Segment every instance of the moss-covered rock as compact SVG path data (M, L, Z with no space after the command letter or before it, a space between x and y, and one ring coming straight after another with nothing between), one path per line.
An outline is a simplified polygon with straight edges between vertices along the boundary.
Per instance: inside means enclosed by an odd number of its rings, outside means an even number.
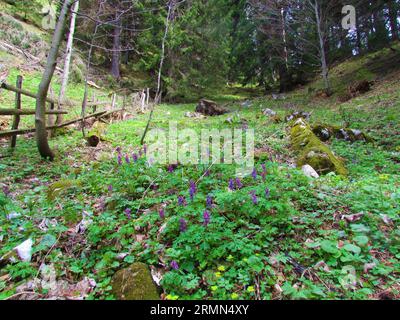
M160 300L160 296L158 292L156 284L153 281L149 267L145 264L141 263L134 263L129 267L125 269L118 271L113 277L111 283L112 288L112 292L115 297L120 300Z
M302 117L291 123L291 142L294 149L299 152L297 164L300 168L305 165L309 165L315 169L320 174L325 174L331 172L335 172L341 175L347 175L348 173L342 160L335 156L331 150L314 134L310 126Z
M360 141L369 142L373 142L374 140L373 138L363 132L359 130L339 127L340 126L334 126L323 124L319 124L314 126L312 130L313 130L314 134L318 136L322 141L327 141L334 137L337 139L352 142Z

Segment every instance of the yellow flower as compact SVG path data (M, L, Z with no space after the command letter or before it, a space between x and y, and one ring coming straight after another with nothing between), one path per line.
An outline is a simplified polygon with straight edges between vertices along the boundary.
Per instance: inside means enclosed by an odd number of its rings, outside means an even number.
M214 291L218 290L218 287L217 286L213 286L212 285L211 290Z
M221 272L216 272L215 275L217 278L221 278L222 276Z
M235 300L239 298L239 295L237 293L233 293L231 296L232 299Z
M220 272L225 272L226 270L224 266L219 266L218 269Z
M255 291L255 290L253 286L249 286L247 289L248 292L251 293Z
M169 300L170 300L174 301L179 299L179 296L167 295L166 299Z
M235 260L233 259L235 258L231 255L229 255L227 259L229 261Z

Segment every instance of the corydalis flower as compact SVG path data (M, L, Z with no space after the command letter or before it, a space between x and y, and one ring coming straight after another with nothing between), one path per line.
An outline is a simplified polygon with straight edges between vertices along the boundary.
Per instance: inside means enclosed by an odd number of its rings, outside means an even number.
M136 163L138 160L138 155L135 153L133 153L132 156L133 161Z
M147 145L145 145L144 144L143 149L144 154L147 154Z
M122 161L122 155L120 154L118 154L118 160L117 158L118 164L119 165L121 166L123 162Z
M169 173L173 173L177 167L177 165L176 164L172 164L168 166L168 171Z
M11 194L10 190L8 186L4 185L2 188L2 190L6 197L7 197Z
M241 182L240 178L236 178L236 181L235 181L237 189L240 190L243 186L242 182Z
M261 167L262 167L262 171L261 175L264 181L265 181L267 173L266 165L264 164L262 164Z
M252 172L252 176L255 181L257 178L257 174L258 176L257 171L255 167Z
M108 191L111 192L113 191L113 186L111 185L108 186Z
M125 213L128 219L131 219L132 210L131 209L127 209L126 208Z
M182 219L179 220L180 226L180 232L185 232L187 229L187 224L186 220L182 218Z
M195 194L196 194L197 190L197 189L196 185L194 181L190 181L190 186L189 190L191 201L193 202Z
M130 158L128 154L125 156L125 160L127 164L130 164Z
M187 204L186 200L183 196L179 196L178 199L178 205L181 206L186 206Z
M203 214L203 222L204 226L208 226L209 222L210 224L211 217L210 213L207 211L206 210Z
M269 198L270 196L270 189L268 188L266 188L265 193L266 197Z
M117 153L121 154L122 150L121 147L117 147L116 149Z
M229 190L234 191L235 189L235 184L233 179L231 179L229 180L229 184L228 186Z
M161 219L164 219L165 217L165 211L166 210L162 209L159 211L159 215Z
M213 198L209 195L208 195L206 200L206 204L207 208L212 208L213 204Z
M251 191L250 193L252 200L253 204L256 205L258 204L258 199L255 191Z
M179 270L179 265L176 261L172 261L170 265L172 269L177 270Z

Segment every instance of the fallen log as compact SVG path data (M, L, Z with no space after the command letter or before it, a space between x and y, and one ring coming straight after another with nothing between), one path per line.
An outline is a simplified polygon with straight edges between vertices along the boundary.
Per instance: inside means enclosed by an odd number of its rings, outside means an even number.
M291 142L293 149L299 153L297 162L297 166L301 168L305 165L309 165L313 168L320 174L325 174L331 172L335 172L341 175L347 175L348 172L344 165L343 160L335 156L333 152L314 134L310 126L302 117L292 122L290 134L291 138Z
M6 108L8 109L0 109L0 115L8 115L12 116L19 115L33 115L35 114L35 110L33 109L12 109ZM46 114L68 114L68 111L60 110L49 110L44 113Z
M66 122L60 125L57 125L46 127L46 130L51 130L65 127L81 121L89 119L95 117L99 117L108 112L106 111L102 111L86 116L84 119L82 118L77 119ZM21 135L35 132L36 130L35 128L31 128L29 129L24 129L14 130L4 131L0 132L0 138L6 137L10 137L16 135Z
M10 91L17 93L36 99L36 94L31 92L24 89L17 88L4 82L5 83L1 83L1 88ZM80 103L73 101L65 100L61 102L61 105L68 106L70 107L80 105ZM48 97L47 99L46 97L46 102L57 105L60 103L56 100Z

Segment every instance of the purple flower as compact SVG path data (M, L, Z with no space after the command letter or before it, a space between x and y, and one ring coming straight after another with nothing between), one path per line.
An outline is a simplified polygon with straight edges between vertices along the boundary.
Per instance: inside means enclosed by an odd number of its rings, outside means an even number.
M113 191L113 186L111 185L108 186L108 191L111 192Z
M175 260L173 261L172 261L170 265L172 269L177 270L179 270L179 265Z
M144 154L147 154L147 145L144 145L143 148Z
M236 178L236 181L235 181L237 189L240 190L243 186L242 182L241 182L240 178Z
M131 209L127 209L126 208L125 213L128 219L131 219L132 210Z
M161 219L164 219L165 217L165 211L166 210L162 209L159 211L159 215Z
M250 193L252 200L253 204L256 205L258 204L258 199L255 191L251 191Z
M208 195L206 200L206 204L207 208L212 208L213 204L213 198L209 195Z
M203 216L203 222L204 226L208 226L208 224L209 224L211 220L211 216L209 212L208 211L204 211Z
M267 171L266 166L267 165L263 164L261 165L263 172L266 172Z
M180 225L180 232L185 232L187 229L187 223L185 219L181 218L179 221Z
M127 164L130 164L130 158L128 154L125 156L125 160Z
M269 198L270 196L270 189L268 188L266 188L265 193L266 197Z
M190 181L190 187L189 191L191 200L193 202L195 194L197 193L197 189L196 185L194 181Z
M267 171L266 166L267 165L263 164L260 166L262 167L262 171L261 175L264 181L266 180Z
M118 154L119 152L119 155L122 151L121 147L117 147L116 150Z
M139 150L139 157L142 157L143 153L142 150Z
M135 153L133 153L132 156L133 161L136 163L138 160L138 155Z
M186 200L183 196L179 196L178 199L178 205L181 206L186 206L187 204Z
M172 164L168 166L168 171L169 173L173 173L177 167L177 165L176 164Z
M122 155L120 154L118 154L118 165L120 165L121 167L122 163Z
M229 190L234 191L235 189L235 184L233 179L230 179L229 182L229 186L228 184Z
M252 172L252 176L255 181L257 178L257 174L258 176L257 171L255 167Z
M7 197L11 194L10 190L8 186L4 185L2 188L2 190L6 197Z
M206 170L205 174L204 175L205 177L209 177L210 175L210 170Z

